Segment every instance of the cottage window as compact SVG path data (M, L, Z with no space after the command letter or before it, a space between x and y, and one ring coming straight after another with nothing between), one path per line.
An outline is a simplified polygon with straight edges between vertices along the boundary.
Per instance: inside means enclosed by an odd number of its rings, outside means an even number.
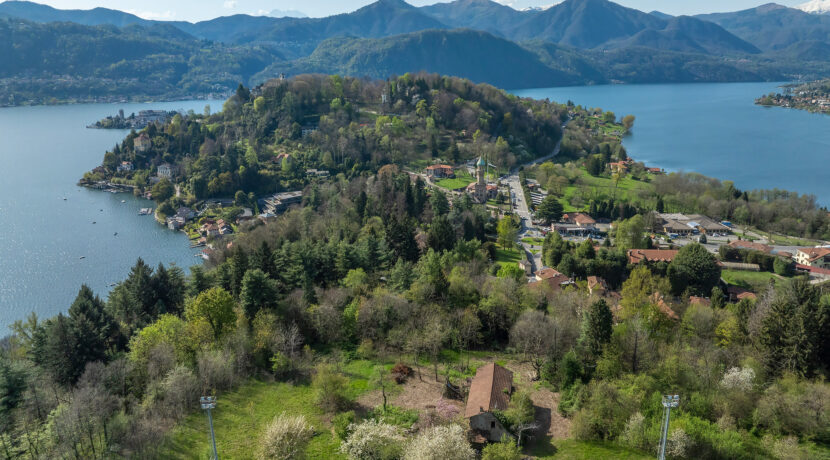
M491 421L490 426L491 424L491 429L494 429L496 424L495 421Z

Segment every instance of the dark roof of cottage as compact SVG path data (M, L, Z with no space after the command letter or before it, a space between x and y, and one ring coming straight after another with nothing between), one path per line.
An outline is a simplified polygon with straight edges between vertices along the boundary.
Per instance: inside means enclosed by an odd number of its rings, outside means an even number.
M476 415L482 412L488 412L494 410L504 410L508 408L509 400L509 392L512 387L513 376L512 372L501 366L491 363L479 368L472 382L470 389L465 412L465 417L468 418Z

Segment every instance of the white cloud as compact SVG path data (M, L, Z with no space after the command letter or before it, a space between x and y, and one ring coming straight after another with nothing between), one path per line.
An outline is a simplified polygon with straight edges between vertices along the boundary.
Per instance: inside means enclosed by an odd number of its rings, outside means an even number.
M146 11L142 11L131 9L127 9L126 12L133 14L140 17L144 19L153 20L170 20L176 17L176 12L168 10L163 12Z
M238 3L236 0L226 0L223 5L224 8L227 9L235 9Z

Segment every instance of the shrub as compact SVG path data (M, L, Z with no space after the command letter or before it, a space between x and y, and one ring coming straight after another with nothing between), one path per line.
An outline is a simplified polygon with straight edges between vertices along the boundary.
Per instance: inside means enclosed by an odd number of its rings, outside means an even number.
M284 413L273 419L266 428L261 440L260 453L259 458L264 459L283 459L288 460L304 458L303 451L313 435L313 427L306 422L304 416L288 416Z
M318 406L325 411L331 413L335 412L348 406L350 400L346 397L347 383L347 378L335 371L332 365L322 364L318 366L312 382L312 385L316 392L316 399Z
M348 428L351 432L345 442L341 444L340 451L355 460L394 460L402 457L404 438L397 427L374 420L367 420L357 424L353 424Z
M646 450L648 446L645 418L640 412L636 412L629 419L621 436L622 441L627 445L635 449Z
M825 408L830 407L830 386L821 382L811 382L802 380L794 376L785 376L767 389L758 402L754 415L755 426L769 429L776 434L793 435L822 442L830 442L830 412Z
M471 460L475 458L475 453L467 441L464 429L458 425L454 424L447 426L438 426L427 429L410 442L404 456L405 460Z
M412 374L412 368L402 363L398 363L392 368L391 372L397 384L401 384L405 382L408 377Z
M685 458L688 454L693 444L691 439L682 428L678 428L673 430L666 443L666 452L670 457L681 458Z
M745 368L731 367L724 375L720 383L720 387L727 389L736 389L744 391L750 391L753 387L755 376L755 371L751 368Z
M503 438L501 442L489 444L485 446L482 452L482 460L521 460L522 458L521 449L511 439Z
M233 367L234 359L231 352L224 350L201 351L197 359L199 376L205 391L220 391L230 389L233 385L236 379L236 374Z
M394 406L388 406L385 413L381 407L377 407L370 411L369 417L376 419L385 423L401 427L407 429L411 428L419 419L419 412L413 409L409 410Z
M184 366L178 366L169 373L165 378L162 383L164 394L164 405L169 414L175 418L180 418L196 406L197 399L193 396L199 392L199 382L192 370Z
M333 417L332 422L333 428L336 435L339 439L344 440L349 436L351 432L350 428L354 423L356 419L354 411L348 411L337 414Z

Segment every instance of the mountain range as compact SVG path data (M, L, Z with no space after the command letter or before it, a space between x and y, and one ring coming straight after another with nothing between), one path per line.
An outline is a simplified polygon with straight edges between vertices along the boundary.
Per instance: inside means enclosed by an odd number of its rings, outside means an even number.
M273 61L252 74L244 73L249 84L280 73L337 72L351 75L380 77L411 71L442 72L510 87L616 82L671 81L742 81L824 76L830 72L830 15L817 14L828 1L813 1L799 9L770 4L738 12L676 17L655 11L647 13L605 0L567 0L549 8L520 11L490 0L457 0L418 8L400 0L379 0L354 12L321 18L234 15L195 23L147 20L125 12L103 8L88 10L62 10L26 1L0 2L0 17L46 24L70 22L89 27L143 27L149 30L177 30L183 34L178 39L265 50ZM14 35L0 38L14 42Z

